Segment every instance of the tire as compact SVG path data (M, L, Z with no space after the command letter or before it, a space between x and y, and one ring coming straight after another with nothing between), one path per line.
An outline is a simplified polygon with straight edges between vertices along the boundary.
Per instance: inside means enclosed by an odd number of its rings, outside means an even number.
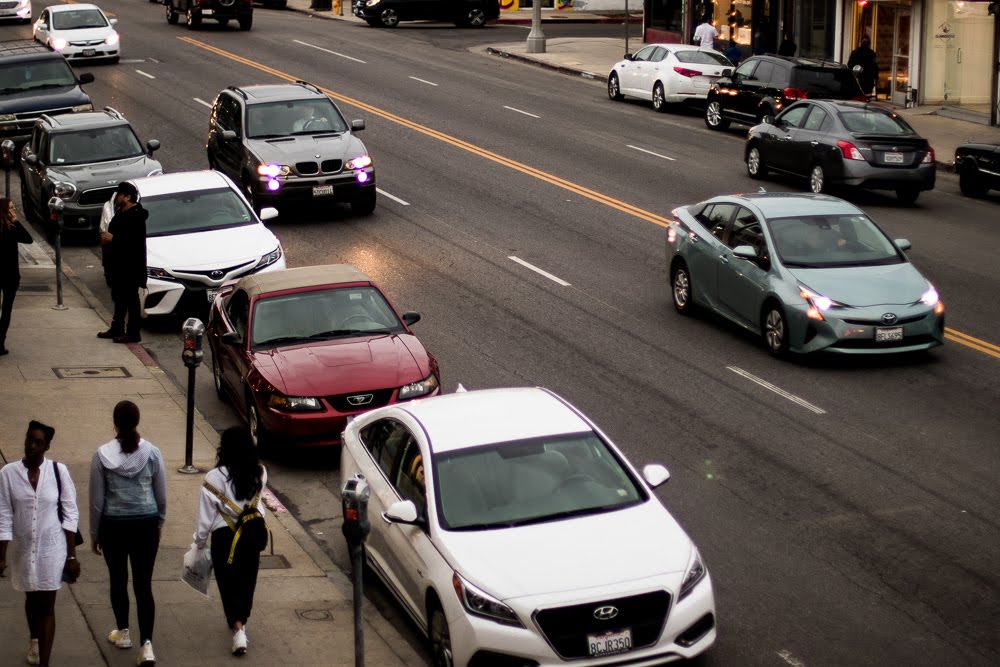
M814 164L810 172L809 183L810 191L817 194L825 193L829 191L829 188L823 167L818 164Z
M251 30L252 26L252 15L245 18L238 19L239 27L241 31L247 31Z
M694 307L692 296L692 283L690 275L690 270L684 262L678 262L672 269L670 282L672 301L676 311L683 315L688 315L693 311Z
M399 17L397 12L394 9L388 8L381 12L379 18L381 25L387 28L394 28L398 26L399 22Z
M617 101L621 101L625 98L621 92L619 79L616 73L612 72L608 77L607 88L609 100Z
M452 667L454 663L450 639L450 631L445 617L439 603L435 601L430 604L428 628L428 639L431 656L431 662L434 667Z
M29 198L27 192L28 192L24 178L22 176L20 183L22 211L25 217L29 222L42 223L41 218L34 205Z
M169 24L173 25L177 24L179 19L179 15L174 9L172 5L168 2L165 6L166 19Z
M376 18L368 18L364 20L372 27L378 28L382 26L382 24L380 20Z
M374 188L371 188L370 191L366 192L350 202L353 214L360 216L367 216L373 213L377 204L377 194Z
M192 8L188 7L186 11L186 22L188 29L192 30L196 29L200 27L202 18L199 14L195 14Z
M911 205L915 204L921 192L918 188L914 187L896 189L897 200L902 204Z
M486 23L485 11L480 7L476 7L468 10L463 18L463 26L470 28L484 28Z
M248 391L247 400L247 423L251 438L259 453L264 453L269 447L271 440L270 435L260 423L258 411L255 400L252 395Z
M705 119L705 123L708 128L712 130L723 130L729 127L730 122L723 118L721 104L716 100L711 100L706 104Z
M657 82L654 86L652 93L652 101L653 109L657 112L662 113L667 110L667 104L665 100L665 95L663 86L661 82Z
M257 206L255 200L255 194L250 179L245 173L242 180L243 192L251 207L256 212L258 212Z
M765 345L772 356L780 358L787 355L789 347L787 322L782 307L777 303L772 301L765 304L761 320L761 332Z
M109 62L111 64L118 64L120 61L120 56L115 56L111 58L110 57Z
M962 171L959 175L960 181L960 189L962 194L967 197L978 198L985 196L987 189L981 177L978 172L978 168L973 167Z
M225 390L222 384L220 371L215 350L212 350L212 367L213 383L218 399L223 402L227 402L227 398Z
M768 169L761 155L759 148L756 144L751 144L746 153L746 164L748 175L754 179L763 179L767 177Z

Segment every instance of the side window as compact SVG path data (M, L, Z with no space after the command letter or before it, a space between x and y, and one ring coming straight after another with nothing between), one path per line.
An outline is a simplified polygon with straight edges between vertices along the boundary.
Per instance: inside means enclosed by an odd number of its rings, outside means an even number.
M226 306L227 315L234 328L240 335L245 337L247 325L249 306L249 297L245 291L239 290L234 293L230 298Z
M419 516L426 517L426 492L424 470L424 463L417 443L413 438L409 437L402 452L394 486L402 497L413 502L416 506Z
M727 245L732 248L743 245L749 245L755 249L759 257L766 258L767 254L766 244L760 223L752 212L745 208L740 207L736 215L729 237Z
M744 63L737 67L732 77L734 81L741 81L749 78L754 69L757 65L759 61L752 60Z
M39 147L41 142L41 138L44 133L40 126L36 124L33 130L30 142L30 151L38 156Z
M815 105L802 127L806 130L819 131L829 126L828 120L829 116L827 112Z
M395 420L389 419L384 419L375 422L362 429L360 433L362 442L368 450L375 462L383 472L388 480L392 481L393 465L403 442L409 435L405 428Z
M661 47L657 47L651 59L652 62L659 62L663 60L669 52L665 48Z
M48 162L49 143L49 135L44 132L40 132L39 142L37 155L38 155L41 162L46 163Z
M789 108L779 116L780 120L786 125L791 128L798 128L802 126L804 120L810 109L810 105L806 104L801 104Z
M774 70L774 64L768 61L761 61L760 63L754 72L753 78L758 81L765 84L771 81L772 73Z
M708 214L705 222L708 229L720 242L723 240L724 234L734 212L737 207L733 204L716 204Z
M228 95L222 94L217 99L213 113L217 125L223 130L234 130L234 125L230 109L227 103L229 99Z
M657 47L653 46L648 46L639 50L633 57L633 61L650 61L654 52Z

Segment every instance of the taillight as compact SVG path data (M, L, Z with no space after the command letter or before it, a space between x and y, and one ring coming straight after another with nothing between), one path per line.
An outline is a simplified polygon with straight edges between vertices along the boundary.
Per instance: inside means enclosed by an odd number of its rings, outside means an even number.
M682 76L689 78L697 76L701 76L702 72L677 66L673 68L676 73Z
M928 146L927 153L922 160L922 163L934 163L936 158L935 159L935 154L933 148L929 147Z
M783 90L783 95L785 99L794 101L808 98L808 93L806 90L789 87Z
M865 159L856 146L849 142L841 140L837 140L837 145L840 149L845 159L858 160L863 160Z
M853 101L865 102L869 101L868 97L864 95L859 95L852 98Z

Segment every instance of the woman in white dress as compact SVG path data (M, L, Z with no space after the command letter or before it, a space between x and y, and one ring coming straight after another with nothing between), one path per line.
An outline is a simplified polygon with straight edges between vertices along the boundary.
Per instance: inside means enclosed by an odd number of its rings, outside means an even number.
M72 582L79 576L80 568L75 556L75 537L79 518L75 488L66 466L53 462L45 457L55 432L53 428L33 420L29 423L24 446L24 458L0 468L0 576L8 567L7 552L11 544L10 570L13 588L26 594L25 609L30 636L27 664L48 666L53 644L55 627L54 604L64 576ZM60 497L62 519L60 523Z

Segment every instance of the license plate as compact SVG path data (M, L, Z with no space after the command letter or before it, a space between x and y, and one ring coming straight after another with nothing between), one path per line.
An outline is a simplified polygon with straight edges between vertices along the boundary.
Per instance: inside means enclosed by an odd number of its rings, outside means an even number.
M903 340L903 327L897 327L893 328L876 328L875 337L876 342L884 342L899 341Z
M632 650L633 646L630 628L616 632L610 632L598 635L587 635L588 651L589 655L594 657L617 654Z
M84 49L82 53L83 57L90 57L95 55L97 50L93 49Z
M218 289L207 289L206 292L207 300L209 304L213 303L220 290Z
M883 159L885 163L903 164L904 160L904 156L902 153L894 152L887 152L883 154Z
M211 15L214 13L212 9L204 8L201 10L202 15Z
M314 197L321 196L326 196L333 195L333 185L321 185L317 186L313 186L312 191Z

